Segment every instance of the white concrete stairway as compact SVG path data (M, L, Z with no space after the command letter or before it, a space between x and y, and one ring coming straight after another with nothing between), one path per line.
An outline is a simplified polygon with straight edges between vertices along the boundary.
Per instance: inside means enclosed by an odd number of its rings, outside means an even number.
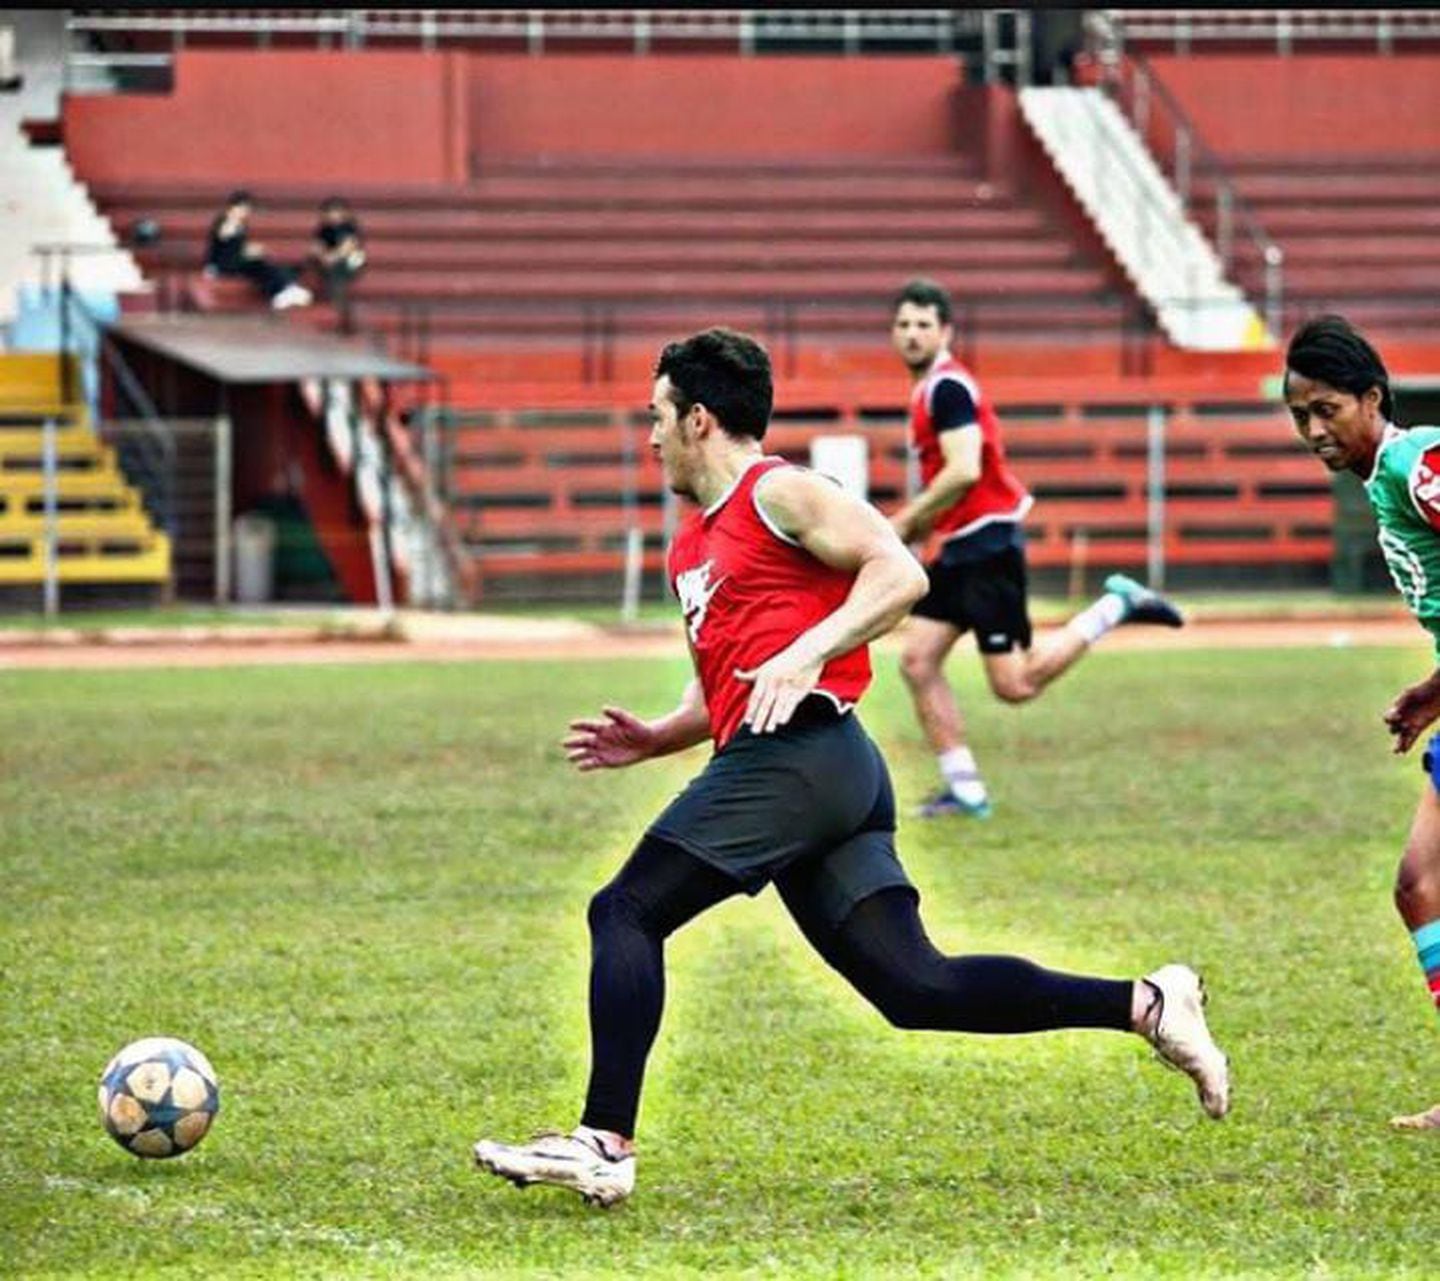
M1275 344L1261 317L1236 285L1226 280L1220 258L1199 227L1187 217L1180 198L1133 127L1112 100L1099 88L1029 87L1018 91L1022 116L1140 295L1151 305L1166 336L1180 348L1216 351L1266 349Z
M16 64L25 81L22 92L0 94L0 326L15 318L19 286L57 283L54 267L49 282L42 280L41 260L32 250L38 244L66 243L93 247L91 251L75 252L70 259L70 279L75 288L83 292L109 293L146 287L134 258L120 246L108 219L101 215L70 167L61 148L32 145L20 127L23 118L53 119L58 113L60 37L36 20L17 27Z

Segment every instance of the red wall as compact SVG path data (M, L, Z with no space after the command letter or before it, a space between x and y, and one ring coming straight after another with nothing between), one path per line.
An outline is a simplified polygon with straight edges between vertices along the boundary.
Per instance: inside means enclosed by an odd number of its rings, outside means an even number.
M1293 56L1208 54L1194 57L1152 56L1148 61L1194 122L1203 139L1221 155L1232 159L1299 158L1358 158L1368 155L1416 156L1440 151L1440 57L1426 55L1376 56L1325 54Z
M944 154L957 146L954 94L963 77L955 60L941 57L756 57L701 55L658 57L575 54L532 58L521 55L475 55L468 65L472 144L480 160L586 156L755 158Z
M181 52L172 94L70 97L64 104L64 134L70 158L83 180L106 182L202 182L223 186L293 182L348 187L464 182L471 164L542 157L687 157L700 141L704 156L745 159L945 154L959 142L955 94L962 77L956 62L942 57L871 58L585 55L522 56L408 51L207 51Z
M183 51L176 60L174 92L167 95L74 96L64 102L65 141L72 164L89 181L202 181L224 186L278 182L434 184L463 178L465 149L460 85L463 55L400 51L304 51Z

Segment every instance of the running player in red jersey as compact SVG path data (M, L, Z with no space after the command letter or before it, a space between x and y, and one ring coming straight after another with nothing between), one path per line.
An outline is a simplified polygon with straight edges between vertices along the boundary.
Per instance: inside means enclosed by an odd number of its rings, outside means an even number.
M579 770L620 768L712 740L715 750L705 768L650 826L617 876L591 900L591 1076L580 1126L517 1145L482 1139L473 1150L478 1165L517 1184L548 1183L575 1189L589 1202L608 1206L631 1194L635 1179L634 1137L645 1061L662 1019L665 938L699 914L740 891L754 895L772 882L809 943L896 1027L998 1033L1087 1026L1137 1032L1194 1081L1203 1108L1217 1119L1228 1109L1228 1066L1205 1026L1202 984L1188 967L1170 964L1137 981L1060 974L1012 956L945 956L928 939L917 909L918 897L895 853L893 796L885 763L853 711L871 681L867 643L895 625L925 590L926 575L880 514L827 479L762 452L773 399L768 355L754 340L727 330L709 330L663 349L652 394L652 444L671 490L697 503L673 541L667 566L683 611L696 674L674 712L648 721L616 706L572 724L566 749Z
M984 819L992 812L989 797L970 748L965 743L962 718L944 670L945 660L960 636L973 629L988 683L995 695L1009 704L1033 700L1118 623L1150 623L1179 628L1184 620L1168 601L1122 574L1108 576L1102 596L1034 649L1026 595L1026 567L1021 523L1034 500L1007 465L996 414L971 373L952 354L951 300L944 288L929 280L908 281L896 298L891 339L914 379L909 413L911 444L919 457L923 490L894 513L891 523L903 541L916 544L933 534L941 538L941 552L928 564L929 591L915 607L906 631L901 667L922 728L935 753L943 783L938 793L918 810L923 818L955 813Z

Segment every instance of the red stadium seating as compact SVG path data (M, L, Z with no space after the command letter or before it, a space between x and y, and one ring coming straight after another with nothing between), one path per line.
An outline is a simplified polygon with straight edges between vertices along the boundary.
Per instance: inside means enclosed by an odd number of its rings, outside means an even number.
M962 156L880 167L815 162L757 175L749 167L645 165L618 179L605 167L512 166L460 188L350 190L370 243L370 265L353 290L357 325L385 333L422 320L434 347L518 351L540 343L578 348L604 328L607 343L652 348L657 337L719 321L763 331L783 327L792 346L872 346L883 339L888 299L902 279L923 272L951 282L960 291L970 328L1013 340L1094 341L1097 330L1116 341L1127 313L1104 267L1087 257L1032 201L977 176L975 162ZM96 183L91 190L122 230L144 217L161 224L162 242L138 253L147 274L189 267L202 257L204 234L219 194L213 188ZM253 232L279 262L299 263L308 248L316 204L328 189L292 186L262 189Z
M1148 553L1147 414L1152 403L1165 404L1165 560L1172 568L1223 573L1231 567L1264 564L1312 567L1322 578L1332 556L1330 481L1299 446L1274 403L1204 383L1106 389L1099 400L1093 383L1008 382L991 385L1014 466L1038 499L1026 527L1035 570L1067 576L1072 569L1145 568ZM483 593L501 597L540 576L559 581L620 572L626 531L632 524L644 533L646 570L660 570L666 515L658 470L648 455L646 418L637 396L609 399L591 392L512 388L470 391L447 436L451 507L465 541L477 555ZM875 384L781 384L767 450L805 462L816 434L859 433L869 440L871 495L885 509L894 505L906 490L903 410L895 381Z
M855 142L824 115L829 62L787 69L805 88L786 130L753 131L782 105L773 63L754 79L744 60L697 58L646 69L647 59L576 59L567 95L539 92L548 61L413 55L403 66L430 70L394 123L375 67L338 54L305 62L354 107L298 119L293 157L255 124L278 107L261 101L225 169L191 137L174 160L158 149L130 172L115 163L115 140L136 137L173 106L188 120L211 119L227 91L224 54L180 59L173 102L67 107L66 133L81 175L122 234L143 217L160 223L161 241L138 252L146 271L186 282L200 260L206 226L230 185L246 183L258 196L252 231L277 261L299 263L321 198L338 189L352 201L366 229L371 258L353 293L358 325L426 358L448 378L444 498L492 596L529 592L537 579L586 593L621 569L627 530L642 529L648 570L657 570L669 510L645 446L643 400L658 341L713 323L733 324L768 341L777 362L779 401L771 448L803 460L816 432L862 432L871 442L873 495L887 506L904 490L903 377L886 342L890 296L904 277L933 274L955 289L960 353L975 363L1000 411L1017 469L1039 499L1028 529L1038 574L1147 563L1146 410L1167 407L1165 561L1177 570L1219 576L1244 566L1323 579L1332 553L1330 484L1259 389L1275 355L1199 356L1169 350L1142 329L1134 296L1083 218L1036 178L1009 90L964 88L950 65L879 69L880 83L921 86L913 112L881 94L880 124ZM1440 182L1412 163L1357 179L1350 152L1330 170L1284 166L1271 154L1233 156L1242 190L1287 250L1291 308L1335 300L1363 322L1383 319L1409 334L1440 280L1440 257L1429 246ZM720 78L714 146L697 155L676 110L644 137L643 95L612 86L635 75L690 101L706 75ZM406 154L343 152L325 172L329 131L343 118L351 135L412 139ZM247 86L260 83L260 53L239 53ZM855 130L870 122L854 100L844 103ZM763 111L746 95L764 84Z
M1260 224L1284 252L1284 329L1321 310L1340 310L1383 343L1432 335L1440 321L1440 169L1440 57L1431 52L1389 56L1330 51L1298 54L1205 52L1198 49L1189 56L1155 55L1151 69L1177 99L1203 141L1216 153ZM1196 206L1208 231L1216 229L1211 184L1202 179L1196 183ZM1254 279L1255 248L1243 240L1236 244L1242 275Z

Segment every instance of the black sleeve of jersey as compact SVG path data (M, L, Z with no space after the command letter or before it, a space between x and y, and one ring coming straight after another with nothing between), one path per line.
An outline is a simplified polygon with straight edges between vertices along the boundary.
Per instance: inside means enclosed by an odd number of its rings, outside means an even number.
M953 378L946 378L937 383L932 393L931 406L931 419L936 433L976 424L978 420L976 407L970 394L963 384Z

